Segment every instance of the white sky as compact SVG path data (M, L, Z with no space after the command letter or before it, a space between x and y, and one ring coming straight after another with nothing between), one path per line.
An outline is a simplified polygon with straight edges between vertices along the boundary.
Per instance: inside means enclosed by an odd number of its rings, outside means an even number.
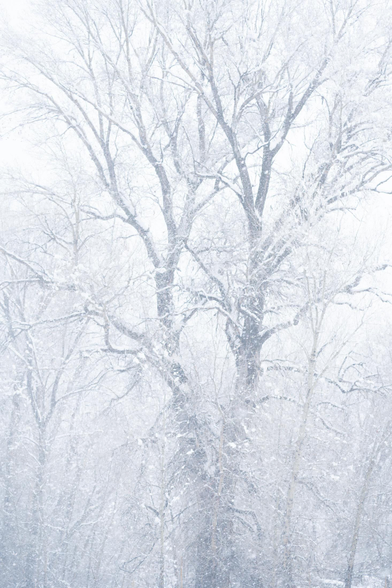
M8 21L10 25L15 26L17 25L19 20L25 15L28 10L31 3L29 0L0 0L0 8L1 18L4 23Z

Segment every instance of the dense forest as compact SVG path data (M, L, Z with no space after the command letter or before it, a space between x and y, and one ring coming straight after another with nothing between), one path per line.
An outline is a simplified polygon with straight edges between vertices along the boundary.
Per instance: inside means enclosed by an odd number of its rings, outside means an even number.
M264 588L389 587L392 582L392 369L391 362L392 242L388 228L392 189L392 9L387 0L49 0L29 5L22 23L2 25L0 69L1 100L0 369L0 586L4 588Z

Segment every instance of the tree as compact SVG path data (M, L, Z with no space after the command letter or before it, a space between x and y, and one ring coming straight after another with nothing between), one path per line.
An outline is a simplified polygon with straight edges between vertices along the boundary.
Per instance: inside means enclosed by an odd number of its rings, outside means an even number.
M358 1L288 3L220 1L163 4L66 0L43 10L42 40L11 38L13 64L3 64L2 79L23 106L24 122L44 135L46 144L40 155L48 162L45 172L13 189L38 202L37 231L46 238L43 259L31 245L20 252L4 243L1 248L4 258L22 266L28 279L57 298L72 292L78 320L94 325L86 339L122 385L121 375L156 391L156 406L146 418L132 475L149 494L143 518L130 509L138 529L148 529L142 547L125 561L122 571L148 585L176 584L204 588L230 586L263 586L273 576L278 585L294 586L301 578L292 541L294 504L315 389L325 374L316 365L323 352L318 336L328 308L354 305L365 276L387 265L347 259L341 254L353 224L349 211L360 207L367 190L382 189L391 167L388 151L388 105L384 95L391 44L378 9ZM300 405L300 422L275 449L280 462L290 442L296 447L288 468L280 465L273 487L283 478L286 490L277 500L276 528L266 533L268 507L262 505L269 491L251 463L269 442L257 430L283 413L288 422L295 422L296 409L276 408L276 403ZM310 349L305 365L293 334L310 319ZM327 290L323 280L310 281L308 269L324 259L335 283ZM282 376L291 370L298 395L286 395ZM352 390L334 374L328 384L345 394ZM148 447L153 473L146 474L141 455ZM142 567L153 561L154 580L147 577ZM271 381L281 388L274 396L267 392ZM48 261L54 253L61 258L56 269ZM87 541L98 560L93 535ZM302 407L300 389L306 390ZM331 234L338 242L330 247Z

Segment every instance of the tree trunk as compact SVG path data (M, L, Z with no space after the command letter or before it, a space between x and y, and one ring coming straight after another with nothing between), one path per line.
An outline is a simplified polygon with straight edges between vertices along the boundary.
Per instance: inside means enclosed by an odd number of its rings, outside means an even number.
M374 447L372 456L367 467L360 494L359 500L357 505L352 535L347 567L345 578L345 588L351 588L352 584L356 552L363 515L364 510L372 475L376 461L377 453L377 448Z

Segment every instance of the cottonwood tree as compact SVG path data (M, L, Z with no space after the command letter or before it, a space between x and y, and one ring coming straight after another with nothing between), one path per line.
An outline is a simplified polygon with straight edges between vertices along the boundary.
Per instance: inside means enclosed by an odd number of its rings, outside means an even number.
M157 527L142 554L132 556L123 569L133 579L137 573L146 585L176 582L180 586L263 586L273 576L278 585L293 586L296 581L291 543L293 503L314 387L319 330L328 301L320 288L315 299L306 294L306 246L338 223L350 232L351 210L359 206L367 191L387 180L390 166L384 90L389 78L388 61L391 44L380 22L380 10L359 1L278 3L225 1L176 3L67 1L43 9L42 41L11 37L12 61L3 65L2 78L23 106L24 121L44 135L51 154L48 174L26 184L26 191L58 206L72 205L72 236L65 238L56 222L42 228L72 261L72 270L63 265L61 275L34 266L34 251L19 255L3 246L3 257L19 262L40 285L79 293L81 313L98 328L94 333L105 356L124 360L124 372L137 374L161 391L156 421L142 439L157 467L150 482L152 502L146 503L145 522L155 512ZM268 560L269 541L260 522L267 511L259 508L267 492L259 473L252 471L261 401L266 395L267 376L261 377L263 362L276 360L274 342L292 332L306 318L313 324L301 423L291 459L273 558ZM217 393L205 389L196 376L199 360L231 373ZM353 297L365 272L358 269L334 293ZM66 165L72 181L64 198L56 188L59 167ZM201 329L210 358L192 357ZM153 557L155 578L150 580L142 570ZM273 421L279 412L269 403L262 407ZM88 245L79 253L81 230ZM105 257L103 268L96 266L96 255ZM188 551L174 553L184 541ZM113 246L106 245L110 233Z

